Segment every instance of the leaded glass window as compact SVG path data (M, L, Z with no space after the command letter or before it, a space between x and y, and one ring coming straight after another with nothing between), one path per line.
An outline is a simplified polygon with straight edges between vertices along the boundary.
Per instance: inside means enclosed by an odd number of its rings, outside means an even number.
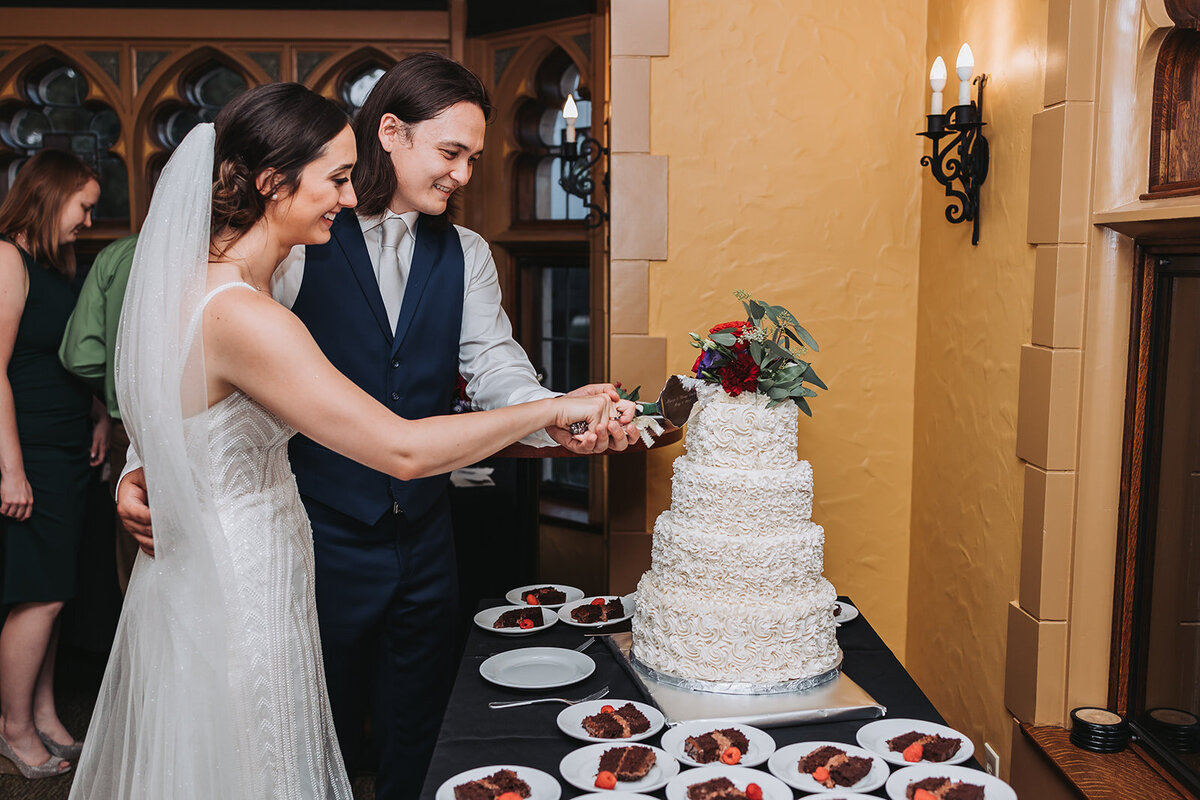
M560 47L550 53L538 68L534 81L535 96L524 101L515 116L516 138L523 152L519 158L515 178L517 186L515 218L526 221L571 221L588 219L588 210L583 199L567 193L559 183L563 165L556 151L564 143L567 126L562 111L567 98L573 97L580 113L575 125L576 143L591 135L591 103L585 91L581 90L579 68Z
M355 116L365 101L370 92L386 70L382 65L371 63L360 68L348 72L343 79L339 93L351 116Z
M248 83L243 75L220 63L209 62L183 76L180 93L184 101L173 101L164 105L156 115L155 133L160 145L169 150L174 150L193 127L202 122L213 122L221 108L248 88Z
M110 151L121 137L121 122L114 110L102 102L89 99L89 85L86 75L76 67L56 59L51 59L27 69L18 80L19 101L6 104L0 111L0 188L5 192L26 159L45 146L73 151L101 175L101 197L94 214L96 220L121 221L129 218L128 174L124 162Z

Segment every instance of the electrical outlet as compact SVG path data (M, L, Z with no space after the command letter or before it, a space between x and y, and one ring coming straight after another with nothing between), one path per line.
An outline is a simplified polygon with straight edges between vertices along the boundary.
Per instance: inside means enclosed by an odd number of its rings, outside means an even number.
M984 763L985 771L991 776L999 777L999 756L990 744L985 742L984 745Z

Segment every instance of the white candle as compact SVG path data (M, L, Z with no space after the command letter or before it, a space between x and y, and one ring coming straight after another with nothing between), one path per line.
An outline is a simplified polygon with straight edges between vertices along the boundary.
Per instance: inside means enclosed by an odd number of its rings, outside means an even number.
M563 110L563 116L566 123L566 137L565 141L568 143L574 143L576 139L576 129L575 125L579 114L577 106L572 96L568 95Z
M964 43L959 51L956 62L956 74L960 80L958 101L959 105L970 105L970 80L974 65L973 54L968 44Z
M942 57L938 56L932 66L929 77L932 90L931 107L930 114L938 115L943 113L943 98L942 91L945 86L947 78L947 72L945 63Z

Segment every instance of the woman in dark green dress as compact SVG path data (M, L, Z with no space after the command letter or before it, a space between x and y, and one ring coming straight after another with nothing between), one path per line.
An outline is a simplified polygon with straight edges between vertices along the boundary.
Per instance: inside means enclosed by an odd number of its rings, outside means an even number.
M73 597L90 464L98 464L107 448L107 415L100 413L94 431L90 419L95 412L90 391L64 370L56 354L75 299L69 284L74 272L73 244L80 229L91 226L91 212L100 195L96 174L73 154L44 149L24 164L0 207L0 366L5 367L0 376L0 536L4 565L0 580L0 611L7 612L0 634L0 755L12 761L26 778L47 777L68 770L80 747L58 718L52 689L59 614L65 601Z

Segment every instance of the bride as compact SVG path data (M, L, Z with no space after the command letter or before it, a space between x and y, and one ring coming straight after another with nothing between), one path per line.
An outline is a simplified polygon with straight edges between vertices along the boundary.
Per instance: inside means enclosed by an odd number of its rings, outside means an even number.
M628 422L633 408L603 396L561 397L492 411L409 421L396 416L331 367L302 324L266 291L273 271L294 245L326 242L333 217L356 202L350 179L356 145L346 116L335 104L296 84L270 84L246 92L223 110L214 124L193 128L164 169L139 241L123 310L116 354L119 401L134 447L144 463L155 532L155 559L139 555L71 794L73 800L351 799L326 696L314 602L312 534L287 461L287 440L297 431L342 454L402 479L442 473L476 461L538 429L587 421L586 441L604 438L614 416Z

